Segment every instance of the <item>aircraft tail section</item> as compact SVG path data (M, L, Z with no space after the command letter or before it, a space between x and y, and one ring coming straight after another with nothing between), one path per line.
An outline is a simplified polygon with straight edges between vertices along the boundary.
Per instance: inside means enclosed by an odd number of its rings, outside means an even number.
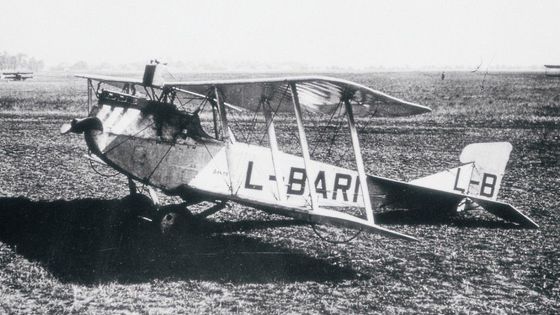
M501 183L512 148L511 144L507 142L495 142L493 143L476 143L468 145L464 148L460 156L461 166L411 181L411 184L438 190L451 192L489 200L496 200L497 198Z
M389 206L414 210L431 208L444 212L457 212L481 207L500 218L532 228L539 228L538 224L522 212L511 205L496 200L512 147L509 142L497 142L493 143L477 143L466 146L460 156L461 166L444 171L408 182L402 182L374 176L368 176L368 183L373 204L377 206Z

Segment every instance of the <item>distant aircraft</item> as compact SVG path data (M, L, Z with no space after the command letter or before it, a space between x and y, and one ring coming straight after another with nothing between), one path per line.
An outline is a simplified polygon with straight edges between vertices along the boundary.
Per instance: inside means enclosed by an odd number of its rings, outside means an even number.
M461 166L409 182L404 182L366 174L354 117L387 117L412 115L430 112L430 108L402 100L353 82L330 77L318 76L178 82L163 82L158 74L161 65L146 65L143 80L96 75L78 75L88 81L88 117L61 126L61 133L83 133L91 154L90 159L113 168L128 177L131 196L138 196L136 182L159 189L168 195L181 196L187 206L205 201L216 204L198 215L206 217L222 209L228 201L317 224L333 224L409 240L416 238L375 224L374 211L387 208L408 209L437 209L446 214L469 209L475 204L499 217L529 227L539 227L535 222L511 205L496 200L512 146L508 143L481 143L468 145L460 155ZM348 169L311 159L303 111L345 118L352 143L356 169ZM247 113L248 117L259 114L265 125L261 135L268 140L268 146L240 142L232 130L230 116L234 113ZM288 154L279 150L276 124L297 126L297 148L301 155ZM180 212L174 210L162 216L154 205L154 215L150 218L162 227L175 221ZM213 120L205 128L201 122L200 113L206 107L205 118ZM151 198L157 204L157 193L150 187ZM183 104L195 104L192 111L185 110ZM97 104L92 102L93 94L97 97Z
M7 80L18 81L22 81L28 79L33 78L33 72L3 72L2 74L2 78Z
M560 77L560 65L544 65L545 69L545 73L547 76L554 77Z

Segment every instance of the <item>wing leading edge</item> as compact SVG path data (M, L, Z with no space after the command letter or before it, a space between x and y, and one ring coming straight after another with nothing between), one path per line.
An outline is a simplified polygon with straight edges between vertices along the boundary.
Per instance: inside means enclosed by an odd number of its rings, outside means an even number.
M118 88L123 88L126 84L131 85L130 84L134 85L143 86L143 81L139 79L123 77L110 76L104 75L77 74L76 77L104 83Z

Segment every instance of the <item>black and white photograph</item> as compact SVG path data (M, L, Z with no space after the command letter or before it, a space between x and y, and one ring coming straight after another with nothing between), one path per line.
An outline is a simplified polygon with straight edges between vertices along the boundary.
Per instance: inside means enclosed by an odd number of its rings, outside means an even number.
M560 306L560 1L374 0L261 0L61 1L5 0L0 7L0 314L559 314Z

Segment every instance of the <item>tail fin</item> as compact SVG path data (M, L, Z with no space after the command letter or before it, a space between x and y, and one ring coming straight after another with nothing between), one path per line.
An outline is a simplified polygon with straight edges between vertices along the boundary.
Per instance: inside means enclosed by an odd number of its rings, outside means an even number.
M501 184L502 179L512 148L511 144L507 142L496 142L492 143L478 143L467 145L463 150L460 156L461 166L411 181L412 184L429 188L463 194L483 199L492 200L496 200Z

